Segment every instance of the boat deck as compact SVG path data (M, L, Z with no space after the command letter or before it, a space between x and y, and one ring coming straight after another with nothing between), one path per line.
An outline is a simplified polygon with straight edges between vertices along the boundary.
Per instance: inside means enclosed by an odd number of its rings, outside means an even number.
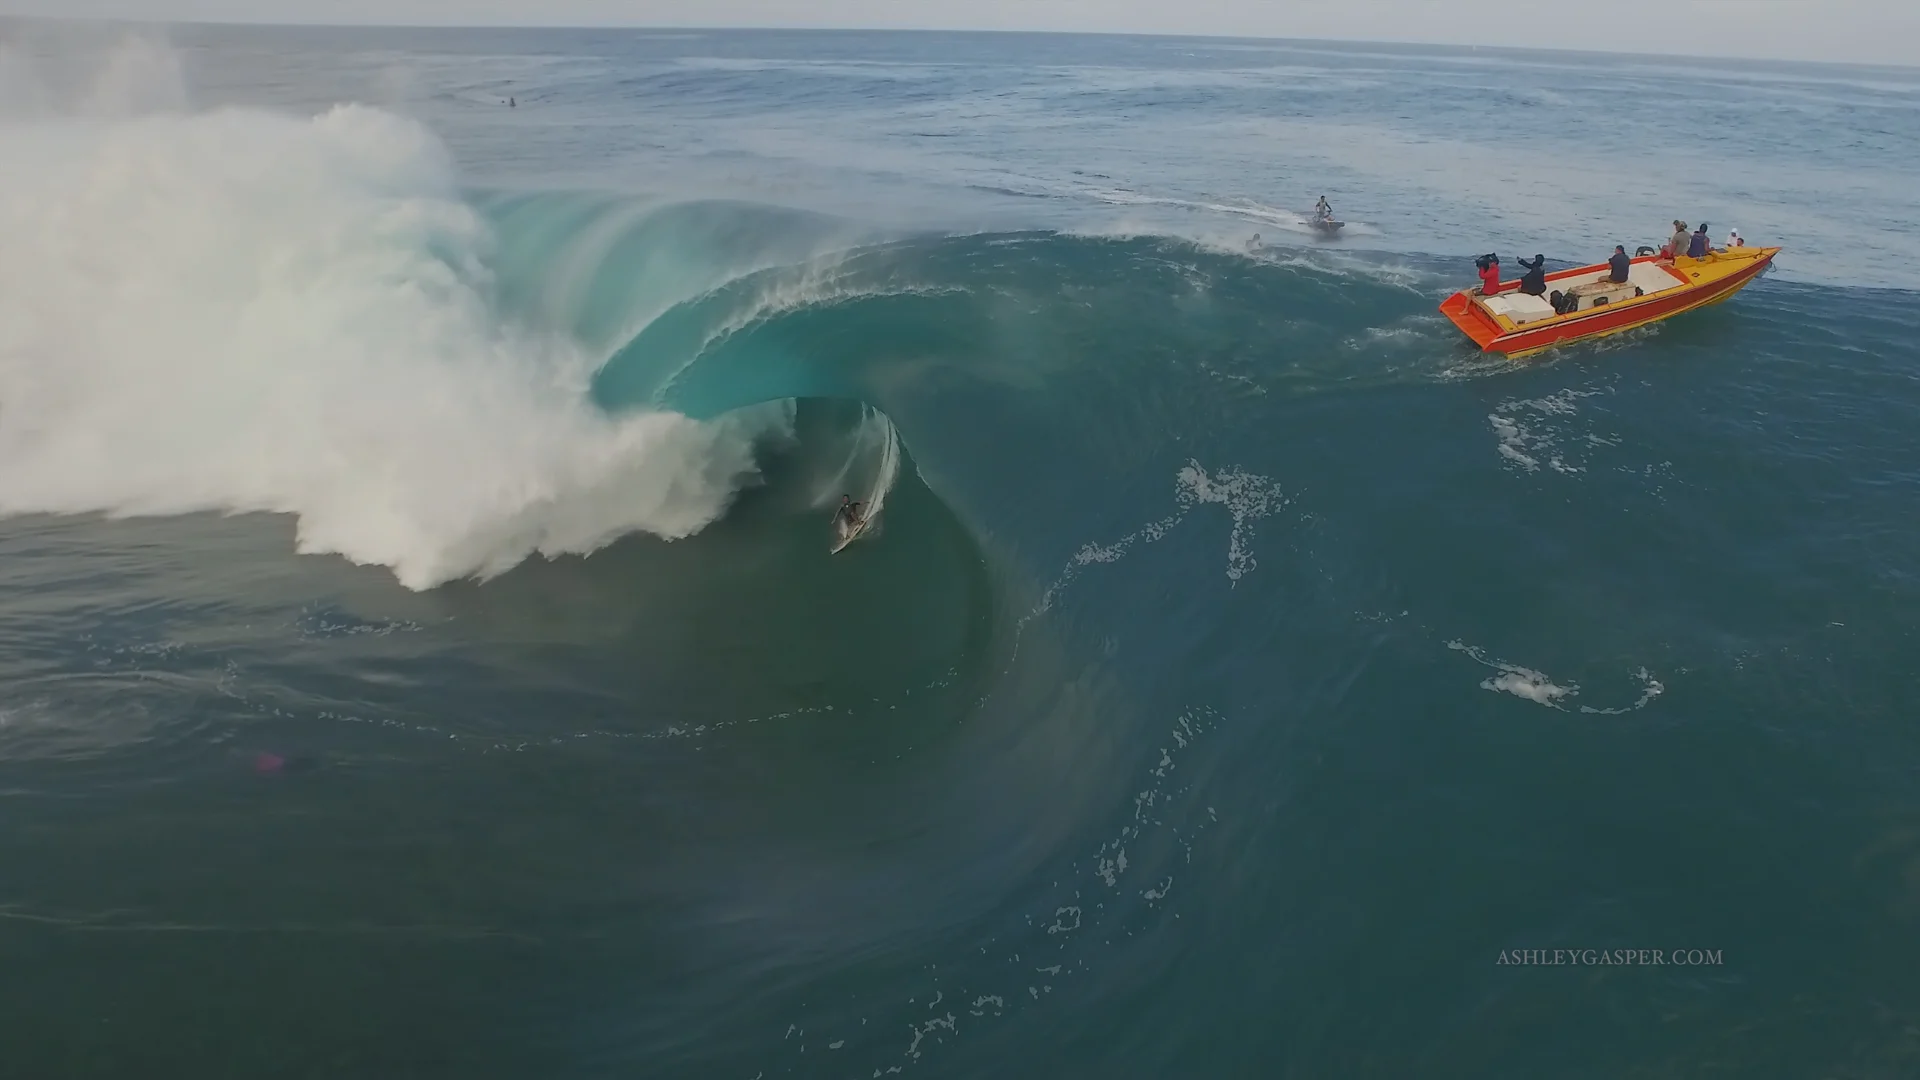
M1517 327L1542 320L1555 318L1557 314L1546 297L1530 295L1516 291L1505 291L1494 296L1476 298L1491 312L1505 318ZM1626 286L1637 287L1645 296L1680 288L1689 282L1658 261L1636 261L1631 264ZM1592 288L1597 285L1610 284L1610 268L1602 268L1548 275L1549 290L1606 295L1610 290ZM1594 296L1583 295L1578 310L1585 311L1594 306ZM1619 302L1610 295L1605 302Z

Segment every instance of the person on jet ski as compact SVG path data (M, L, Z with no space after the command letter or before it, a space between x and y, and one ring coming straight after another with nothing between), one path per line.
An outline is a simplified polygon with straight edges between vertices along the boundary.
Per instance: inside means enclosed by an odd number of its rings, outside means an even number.
M1333 212L1329 202L1323 194L1319 199L1316 208L1317 219L1322 222L1330 222L1333 218Z

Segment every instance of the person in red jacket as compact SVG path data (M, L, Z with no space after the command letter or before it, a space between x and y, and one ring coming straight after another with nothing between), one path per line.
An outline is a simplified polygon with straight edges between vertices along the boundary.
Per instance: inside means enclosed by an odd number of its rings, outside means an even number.
M1498 293L1500 288L1500 270L1497 255L1488 255L1476 260L1481 283L1481 295L1492 296Z

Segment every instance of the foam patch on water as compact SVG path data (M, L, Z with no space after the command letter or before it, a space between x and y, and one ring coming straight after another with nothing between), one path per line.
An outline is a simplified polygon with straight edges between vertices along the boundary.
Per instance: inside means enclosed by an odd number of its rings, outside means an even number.
M1344 343L1350 348L1371 350L1379 346L1425 346L1431 344L1444 328L1443 320L1436 316L1419 315L1402 318L1392 325L1368 327L1363 333L1347 338Z
M533 554L587 553L633 530L684 538L714 520L753 470L753 438L782 424L773 411L756 411L709 425L668 413L605 416L584 395L597 358L566 339L505 320L493 305L489 230L460 196L451 154L424 126L378 110L346 105L309 118L243 110L183 111L177 72L143 45L110 57L83 108L10 121L0 131L0 513L176 514L197 511L286 513L297 517L298 550L385 566L410 589L502 572ZM134 111L135 102L160 102L168 111Z
M1480 683L1481 688L1498 693L1504 693L1562 711L1567 711L1564 703L1579 693L1580 685L1569 682L1562 685L1541 671L1489 657L1480 649L1457 640L1446 642L1447 648L1464 654L1496 673ZM1604 708L1582 705L1577 710L1583 714L1620 715L1644 708L1664 693L1665 686L1642 666L1631 674L1642 690L1636 701L1625 707Z
M1226 575L1232 585L1259 566L1251 551L1254 522L1277 512L1289 503L1283 491L1269 478L1234 468L1211 473L1192 459L1175 474L1177 512L1152 522L1110 543L1088 543L1076 552L1053 583L1048 586L1035 608L1019 621L1021 631L1032 620L1049 611L1058 596L1090 565L1117 563L1136 545L1157 542L1183 522L1194 509L1205 504L1225 507L1232 521L1226 556Z
M1567 476L1586 472L1588 458L1580 451L1599 446L1616 445L1618 440L1588 434L1573 441L1576 449L1569 449L1562 443L1569 435L1558 422L1577 414L1579 400L1600 395L1606 391L1567 388L1545 397L1503 400L1487 419L1497 441L1497 452L1509 466L1528 472L1538 472L1544 467Z
M1192 461L1177 474L1179 488L1178 500L1183 511L1192 506L1209 504L1224 506L1231 516L1232 524L1227 555L1227 578L1235 583L1258 566L1249 548L1255 520L1269 516L1285 506L1288 501L1279 487L1266 477L1236 469L1223 470L1211 475L1196 462Z
M1580 711L1587 714L1619 715L1645 708L1665 692L1665 686L1648 671L1644 666L1633 672L1633 678L1642 686L1638 699L1629 706L1617 708L1597 708L1583 705Z
M1573 684L1562 686L1555 683L1545 673L1525 667L1487 658L1480 649L1455 640L1447 643L1449 649L1466 653L1476 661L1496 671L1496 675L1481 682L1481 687L1491 691L1508 693L1521 698L1554 708L1560 708L1559 700L1578 694L1578 686Z

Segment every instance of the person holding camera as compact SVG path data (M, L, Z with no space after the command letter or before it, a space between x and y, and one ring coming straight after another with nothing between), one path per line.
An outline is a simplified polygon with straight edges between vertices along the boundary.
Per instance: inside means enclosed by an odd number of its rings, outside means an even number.
M1491 253L1475 258L1475 264L1482 283L1479 290L1482 296L1495 296L1500 290L1500 273L1498 255Z

